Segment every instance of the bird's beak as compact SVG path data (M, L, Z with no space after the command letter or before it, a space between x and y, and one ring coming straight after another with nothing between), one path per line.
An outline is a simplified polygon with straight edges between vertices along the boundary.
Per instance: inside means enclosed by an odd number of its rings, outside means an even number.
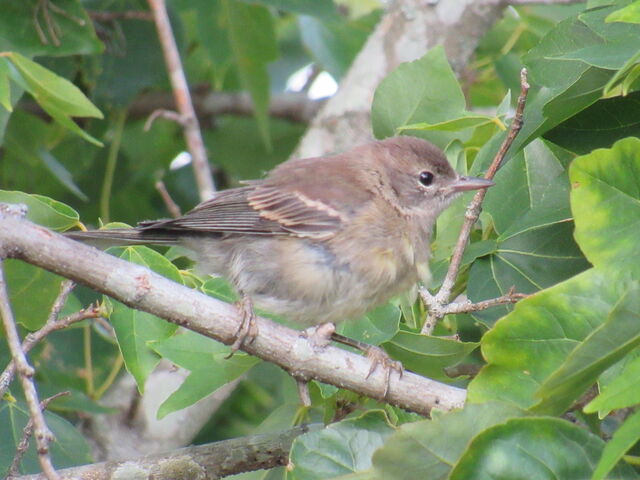
M494 185L494 182L485 178L465 176L459 176L457 180L449 186L455 192L462 192L464 191L481 189L490 187Z

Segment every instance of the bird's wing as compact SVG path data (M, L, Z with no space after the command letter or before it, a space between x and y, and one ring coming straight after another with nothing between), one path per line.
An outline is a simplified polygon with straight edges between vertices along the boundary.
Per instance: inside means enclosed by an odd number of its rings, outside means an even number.
M183 216L176 219L168 220L143 222L138 225L142 231L175 230L208 233L239 233L265 235L291 235L309 238L327 238L333 235L344 219L341 213L322 201L309 198L296 190L295 185L291 185L286 189L276 186L266 185L262 182L252 182L249 186L226 190L217 193L215 197L202 203Z

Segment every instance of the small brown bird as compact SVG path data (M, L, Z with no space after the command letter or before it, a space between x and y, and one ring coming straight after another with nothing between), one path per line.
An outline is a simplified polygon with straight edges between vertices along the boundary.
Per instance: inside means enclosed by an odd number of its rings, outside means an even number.
M358 317L370 309L407 290L422 278L427 277L431 232L438 215L463 191L489 187L494 184L486 179L461 176L454 171L441 151L429 142L416 138L404 136L373 142L334 156L292 160L282 163L262 180L248 181L245 186L222 191L180 218L142 222L136 228L70 233L71 237L83 240L114 240L121 243L180 244L193 252L202 272L222 275L231 281L243 298L243 326L232 349L238 349L247 336L254 337L252 304L303 325L315 325Z

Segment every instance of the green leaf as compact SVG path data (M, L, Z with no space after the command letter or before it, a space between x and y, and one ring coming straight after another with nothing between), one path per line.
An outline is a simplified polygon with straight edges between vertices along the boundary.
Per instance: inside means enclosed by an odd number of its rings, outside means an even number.
M111 333L103 334L95 323L84 322L53 333L47 336L45 348L32 351L30 355L39 377L47 381L47 385L51 386L50 394L63 390L81 391L89 395L95 394L95 388L90 390L92 386L98 386L109 380L109 376L120 361L121 354ZM74 399L73 393L70 402L81 410L85 408ZM86 362L90 353L90 366ZM83 289L80 286L76 291L80 293ZM58 402L64 403L68 400L62 399ZM43 385L45 394L48 387ZM97 297L92 295L92 300ZM66 408L60 407L61 411ZM74 311L80 309L76 307Z
M40 56L51 56L86 55L98 54L103 52L104 46L98 39L94 30L93 23L82 6L80 0L56 0L54 6L44 3L37 6L34 1L4 2L2 14L0 18L0 51L16 51L27 57ZM59 44L55 44L52 32L53 28L58 30L57 37ZM42 31L45 41L38 35L36 24ZM45 8L49 14L49 20L45 15Z
M398 306L391 303L387 303L374 309L359 319L352 321L341 322L338 326L338 332L351 338L373 345L378 345L392 338L398 330L401 312Z
M408 480L425 479L436 480L449 478L448 474L474 437L485 430L510 418L523 415L522 411L510 405L494 403L488 403L480 405L466 405L464 409L436 416L432 419L405 424L398 428L394 434L388 438L383 447L377 450L373 457L373 463L376 474L375 478L381 479Z
M493 123L499 126L501 130L506 130L499 118L495 117L480 115L467 114L458 118L453 119L442 122L432 124L423 122L414 124L406 125L397 128L399 132L407 130L424 130L428 131L432 130L441 131L457 131L469 128L472 128Z
M640 345L640 283L632 282L628 289L604 323L598 327L575 348L560 367L549 377L545 381L536 394L542 400L532 409L539 413L554 412L566 407L595 383L599 375L633 349Z
M374 134L377 138L394 137L398 128L420 122L436 124L453 120L462 116L465 110L465 99L455 76L448 62L442 47L434 47L421 58L414 61L401 64L381 81L375 93L372 108L372 123ZM436 131L416 132L416 136L429 140L442 148L459 136L455 133Z
M61 162L60 162L47 150L40 148L38 151L38 155L47 168L64 187L82 201L88 201L89 199L73 180L72 175Z
M7 259L4 263L5 272L11 304L16 321L32 332L43 326L49 315L54 301L59 294L62 278L47 271L19 260Z
M462 342L454 340L400 331L389 341L384 344L385 350L395 359L401 361L405 368L419 374L435 380L452 380L444 374L443 369L459 363L480 345L475 342Z
M634 286L635 282L626 271L597 269L587 271L551 288L538 293L518 303L514 311L497 322L492 330L483 336L481 343L482 353L488 364L469 385L468 402L479 402L499 399L528 409L538 403L535 394L540 387L593 332L603 325L620 300L622 294ZM551 411L560 413L581 395L580 391L572 390L562 397L557 397L553 405L544 405ZM605 350L601 355L608 355Z
M590 480L602 480L609 477L606 476L615 466L619 462L623 455L637 443L640 438L640 411L637 411L629 417L624 422L613 435L610 441L606 444L595 470Z
M545 138L577 154L586 154L597 148L610 148L614 142L629 136L640 136L640 120L635 113L640 110L640 92L635 92L627 96L604 99L600 100L576 115L558 125L544 135Z
M49 411L45 411L44 416L46 422L57 440L50 444L50 454L56 468L62 468L91 463L90 449L87 442L73 425L61 417ZM10 466L17 447L23 435L23 430L30 418L28 407L24 402L1 401L0 406L0 436L3 440L3 447L0 451L0 474L4 474ZM35 474L41 472L35 442L33 438L21 463L20 473L27 474Z
M589 267L572 238L573 228L569 206L569 183L563 162L541 141L537 140L529 145L499 171L495 178L496 185L489 190L484 205L485 212L492 218L498 237L495 251L490 255L480 258L473 263L469 274L468 295L473 302L505 295L513 286L519 293L532 293L560 282ZM506 307L500 307L473 314L476 319L490 323L506 312Z
M273 146L271 150L267 149L264 142L260 140L260 133L255 121L250 118L226 115L216 118L216 128L204 132L205 144L211 151L215 151L216 164L220 166L236 180L244 180L254 178L261 178L265 172L270 170L291 154L305 130L305 126L274 118L269 119L269 133ZM243 142L238 142L238 138L242 138Z
M554 418L536 418L515 418L487 430L475 437L451 473L450 480L475 479L479 480L501 478L513 480L526 479L588 479L594 470L594 459L598 458L605 444L600 438L569 422ZM616 472L619 478L635 478L633 471L628 466Z
M240 79L244 87L251 95L261 136L269 149L271 148L268 125L269 81L266 65L278 57L275 32L272 17L267 8L257 5L251 5L231 0L221 0L221 5L224 13L229 44L234 56Z
M54 230L64 231L77 225L79 221L79 216L77 212L70 207L62 203L47 197L39 195L31 195L21 192L0 190L0 202L5 203L20 204L24 204L28 207L26 218L35 223L45 226Z
M640 383L637 382L640 377L640 356L629 362L621 372L608 384L604 388L599 395L588 404L584 408L585 413L592 413L599 412L601 419L612 410L624 408L640 404Z
M483 336L481 343L482 353L488 364L470 384L468 390L468 402L479 402L495 400L511 402L524 408L529 408L536 404L535 392L566 360L573 351L606 321L620 299L621 292L627 291L634 282L626 273L615 270L591 269L553 287L538 293L518 303L511 313L498 321L492 330ZM550 406L554 412L561 412L581 395L581 391L574 391L557 398L558 402Z
M27 89L42 106L54 105L68 115L75 116L103 118L102 114L75 85L35 62L15 52L9 52L7 56L20 73Z
M69 117L73 116L103 118L102 114L77 87L67 80L16 52L11 52L6 55L16 69L12 73L14 78L24 89L28 91L44 110L54 118L57 122L100 147L102 144L78 127Z
M289 473L287 478L294 480L298 479L311 480L323 480L364 470L371 468L371 457L376 449L382 446L393 430L383 412L374 410L366 413L359 417L345 420L332 424L321 430L304 434L294 440L289 458L294 467Z
M637 55L638 50L637 45L633 41L640 33L640 26L626 23L620 24L613 24L605 21L608 15L615 6L603 9L595 9L578 14L578 19L594 33L599 36L599 40L582 45L577 45L576 49L562 54L558 57L574 60L579 60L591 66L614 70L622 68L630 58Z
M8 60L0 56L0 105L10 113L13 109L11 98L11 92L9 80L9 67L7 63Z
M55 104L51 103L47 103L39 101L40 104L45 111L59 124L89 142L99 147L103 146L102 142L101 142L89 134L81 128L70 118L65 110L60 108Z
M636 23L640 23L640 0L636 0L636 1L622 8L611 13L606 17L605 22L619 22Z
M571 164L570 177L572 184L571 205L576 225L575 238L590 262L597 266L618 265L623 268L633 267L635 263L628 260L637 258L640 253L640 245L637 241L637 233L640 226L640 158L637 153L640 148L640 139L628 138L615 143L611 149L599 150L578 158Z
M640 49L635 55L628 59L624 66L618 70L614 76L608 82L604 89L604 95L609 96L613 93L616 87L621 86L621 95L626 96L631 88L637 77L638 73L638 69L640 69Z
M177 326L146 312L135 310L119 302L112 300L113 309L110 320L115 332L127 369L136 380L140 392L144 392L144 384L148 376L156 366L161 358L149 347L148 343L168 338L176 331ZM114 254L125 260L144 266L181 284L181 277L177 268L163 256L148 247L140 246L120 247L109 249L109 253Z
M320 65L339 81L345 74L372 31L380 17L380 12L376 11L372 13L353 20L347 20L338 15L332 18L326 19L315 16L302 16L298 18L300 33L304 44Z
M111 42L109 51L98 59L95 68L101 71L97 77L93 97L98 102L117 107L128 106L133 100L136 95L142 91L163 86L166 81L167 73L156 29L153 22L140 21L135 19L129 20L122 19L117 22L117 33ZM109 11L126 11L130 6L117 2L110 5ZM177 43L181 40L180 22L171 21Z
M521 147L540 135L579 112L601 98L603 90L614 75L616 70L622 68L637 54L636 41L640 32L640 26L628 24L608 24L604 22L605 17L618 7L612 6L604 8L589 10L558 23L523 59L529 71L529 79L532 87L525 111L524 126L514 143L511 150L517 152Z
M185 380L182 385L161 404L158 411L158 418L162 418L170 413L187 407L210 394L227 383L237 378L259 362L258 358L237 352L230 359L226 358L230 352L230 348L216 341L191 331L186 331L180 334L164 340L155 341L149 345L158 354L176 364L191 371L190 375Z
M212 297L219 299L228 303L232 303L238 300L238 295L228 281L222 277L216 277L208 279L202 286L201 290L206 294Z

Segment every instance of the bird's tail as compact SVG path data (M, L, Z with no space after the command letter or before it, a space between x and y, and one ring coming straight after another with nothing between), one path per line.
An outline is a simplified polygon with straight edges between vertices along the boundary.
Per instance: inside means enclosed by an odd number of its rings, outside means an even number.
M102 248L113 246L142 245L147 244L166 245L170 246L179 243L179 235L174 231L159 229L153 229L149 230L134 228L119 228L115 229L110 229L86 231L73 231L63 233L66 237L93 245Z

